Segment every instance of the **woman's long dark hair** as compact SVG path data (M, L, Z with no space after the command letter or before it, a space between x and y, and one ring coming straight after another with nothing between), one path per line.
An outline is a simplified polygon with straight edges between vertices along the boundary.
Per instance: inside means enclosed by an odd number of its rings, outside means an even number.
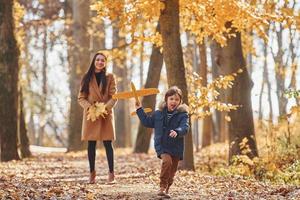
M101 54L100 52L95 54L92 60L89 68L85 75L83 77L81 83L81 87L82 85L80 92L82 92L88 95L89 93L89 84L92 79L93 76L95 72L95 61L97 56L100 55L104 56L106 61L107 61L107 57L102 53ZM103 70L102 76L101 78L102 88L101 93L104 94L106 89L107 84L106 75L106 66Z

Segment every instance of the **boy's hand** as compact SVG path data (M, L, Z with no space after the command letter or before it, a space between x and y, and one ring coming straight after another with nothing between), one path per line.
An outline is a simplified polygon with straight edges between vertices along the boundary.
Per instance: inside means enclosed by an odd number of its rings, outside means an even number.
M138 101L136 101L135 104L136 109L138 109L142 107L140 102Z
M169 136L173 138L174 138L178 135L176 131L172 130L171 129Z

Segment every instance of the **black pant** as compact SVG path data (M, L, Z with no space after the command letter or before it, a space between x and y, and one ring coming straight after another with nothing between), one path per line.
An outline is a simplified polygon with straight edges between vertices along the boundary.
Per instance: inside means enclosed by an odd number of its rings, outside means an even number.
M95 166L96 148L96 141L88 141L88 157L89 161L90 171L91 172L95 171ZM107 161L108 161L109 171L112 173L114 170L114 165L113 154L114 154L112 146L112 141L103 141L104 146L106 151Z

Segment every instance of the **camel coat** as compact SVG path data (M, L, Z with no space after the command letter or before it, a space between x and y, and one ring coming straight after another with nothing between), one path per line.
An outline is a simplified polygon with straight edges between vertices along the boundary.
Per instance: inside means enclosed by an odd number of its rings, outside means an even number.
M104 96L101 92L102 88L102 83L98 86L95 75L92 78L89 84L89 96L79 91L78 98L78 102L83 109L82 133L81 140L95 140L93 141L99 140L103 141L104 140L115 140L113 113L112 108L116 104L116 100L112 100L112 95L116 93L116 84L114 76L111 74L106 74L107 82L107 86ZM105 118L100 117L100 118L93 122L91 120L87 120L87 111L90 106L96 102L101 102L105 103L109 114L105 116Z

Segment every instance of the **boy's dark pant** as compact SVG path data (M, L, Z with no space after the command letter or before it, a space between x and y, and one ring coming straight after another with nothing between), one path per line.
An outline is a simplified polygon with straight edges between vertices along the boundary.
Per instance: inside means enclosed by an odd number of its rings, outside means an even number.
M162 161L161 171L160 178L160 188L165 189L171 186L173 182L175 174L177 170L179 159L178 157L172 156L168 154L165 153L161 155Z

